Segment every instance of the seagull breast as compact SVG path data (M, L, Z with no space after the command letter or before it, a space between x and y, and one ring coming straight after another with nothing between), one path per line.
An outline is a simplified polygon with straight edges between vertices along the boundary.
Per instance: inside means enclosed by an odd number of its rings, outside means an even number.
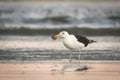
M71 34L71 35L68 36L63 39L63 44L69 49L74 50L78 50L84 47L84 44L78 41L76 37L75 36Z

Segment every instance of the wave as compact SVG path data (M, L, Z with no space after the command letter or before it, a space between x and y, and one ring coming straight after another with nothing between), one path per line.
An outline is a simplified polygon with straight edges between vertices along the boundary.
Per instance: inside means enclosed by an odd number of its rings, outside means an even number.
M69 23L68 17L69 18L68 16L54 16L52 17L47 17L40 19L32 19L34 18L29 19L25 19L23 20L25 24L26 23L33 23L31 24L40 23L48 23L49 21L53 23L62 23L60 24L65 23Z
M22 26L30 28L37 28L42 29L47 28L45 29L54 28L70 28L74 26L76 26L80 28L85 26L87 28L120 28L120 7L90 7L72 6L58 6L60 5L53 6L51 5L47 6L40 5L42 6L28 5L0 5L0 25L4 25L5 27L12 28L10 27L18 28L22 27Z

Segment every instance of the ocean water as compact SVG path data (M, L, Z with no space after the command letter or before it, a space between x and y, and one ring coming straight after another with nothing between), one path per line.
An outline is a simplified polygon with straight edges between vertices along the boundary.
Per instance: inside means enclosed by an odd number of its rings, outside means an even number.
M32 62L51 61L55 61L68 60L70 52L71 53L73 54L72 59L77 60L78 60L78 56L77 58L79 52L77 51L72 51L68 49L62 44L62 40L53 40L52 41L51 36L5 36L1 35L0 38L0 62ZM89 45L85 48L81 49L80 54L81 52L81 59L84 60L120 60L120 37L118 36L86 36L90 39L96 40L98 42Z
M68 28L74 27L83 28L120 28L120 7L103 7L91 6L91 7L75 5L60 5L62 6L56 5L30 5L24 4L18 5L12 4L14 5L9 5L1 4L0 7L0 28L19 28L24 27L36 29L36 28L43 29L51 29Z

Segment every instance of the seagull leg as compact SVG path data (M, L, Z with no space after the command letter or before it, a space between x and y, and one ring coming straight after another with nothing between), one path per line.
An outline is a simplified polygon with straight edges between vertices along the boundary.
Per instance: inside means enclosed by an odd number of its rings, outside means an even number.
M80 49L79 52L79 56L78 54L79 60L79 64L80 62Z
M70 53L69 60L70 63L72 60L71 56L72 58L72 53Z

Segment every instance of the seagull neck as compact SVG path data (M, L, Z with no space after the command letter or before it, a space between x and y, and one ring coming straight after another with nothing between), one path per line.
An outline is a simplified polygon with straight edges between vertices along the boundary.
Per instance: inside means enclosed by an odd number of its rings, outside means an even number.
M66 39L70 39L70 35L67 35L63 38Z

